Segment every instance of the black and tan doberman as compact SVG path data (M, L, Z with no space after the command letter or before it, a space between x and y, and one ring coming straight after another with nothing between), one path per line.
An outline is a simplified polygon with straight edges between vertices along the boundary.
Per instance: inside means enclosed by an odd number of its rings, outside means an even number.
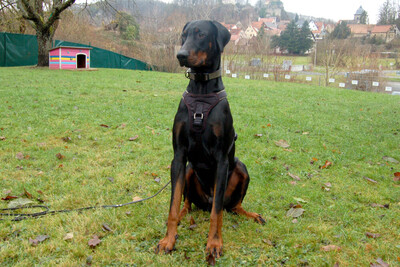
M222 234L223 209L246 216L262 224L266 222L259 214L245 211L242 207L242 202L245 196L249 183L249 175L245 165L234 156L236 135L233 126L233 120L221 76L221 54L230 39L230 33L224 26L215 21L200 20L187 23L182 31L182 47L177 55L180 65L190 68L186 75L190 80L176 113L173 128L173 141L174 157L171 164L171 182L172 188L166 236L160 241L155 249L156 253L163 251L167 254L173 250L177 236L177 226L180 221L191 209L192 202L201 209L211 211L210 226L206 248L208 257L218 258L221 254L223 245ZM184 207L180 209L183 194L184 198Z

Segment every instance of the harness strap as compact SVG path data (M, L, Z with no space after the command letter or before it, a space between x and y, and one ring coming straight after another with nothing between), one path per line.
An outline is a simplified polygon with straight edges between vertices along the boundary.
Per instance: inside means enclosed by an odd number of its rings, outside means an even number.
M188 109L189 115L190 124L190 128L192 131L201 133L204 131L208 116L211 111L219 102L227 97L225 90L223 90L216 93L204 94L193 94L185 91L182 97L184 102Z

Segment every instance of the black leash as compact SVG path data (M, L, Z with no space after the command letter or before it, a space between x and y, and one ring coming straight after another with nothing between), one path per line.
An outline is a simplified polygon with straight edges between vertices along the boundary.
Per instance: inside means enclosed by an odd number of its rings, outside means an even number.
M48 206L42 205L33 205L24 207L20 207L0 209L0 211L7 211L20 210L38 208L45 209L39 212L33 213L0 213L0 217L5 216L15 217L10 221L19 221L31 218L35 218L47 215L53 215L59 213L66 213L74 211L80 211L93 209L112 208L117 208L145 201L155 197L165 189L170 183L170 181L162 187L158 192L151 196L143 199L132 201L127 203L111 205L93 206L85 207L74 209L70 209L50 211ZM0 221L2 220L4 219L0 219Z

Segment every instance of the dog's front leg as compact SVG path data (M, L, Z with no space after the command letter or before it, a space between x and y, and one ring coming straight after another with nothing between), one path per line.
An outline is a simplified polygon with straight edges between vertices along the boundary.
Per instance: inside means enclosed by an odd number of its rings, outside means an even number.
M163 250L165 253L169 253L173 250L177 237L177 228L179 221L179 214L183 191L184 185L185 170L186 162L185 154L180 151L174 153L174 158L171 164L171 194L170 207L168 219L167 224L167 232L165 237L161 240L159 242L155 251L157 253Z
M223 207L224 194L226 187L228 172L228 167L229 165L227 156L221 156L220 160L218 160L214 189L213 202L210 218L210 227L209 231L207 244L206 249L206 253L208 253L208 258L219 258L222 254L222 247L223 243L222 238Z

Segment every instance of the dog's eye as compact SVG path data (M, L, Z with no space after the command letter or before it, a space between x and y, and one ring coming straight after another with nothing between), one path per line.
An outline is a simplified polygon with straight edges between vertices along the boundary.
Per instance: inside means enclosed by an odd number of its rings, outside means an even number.
M205 34L200 32L198 35L200 39L201 37L201 39L204 38L206 35Z

